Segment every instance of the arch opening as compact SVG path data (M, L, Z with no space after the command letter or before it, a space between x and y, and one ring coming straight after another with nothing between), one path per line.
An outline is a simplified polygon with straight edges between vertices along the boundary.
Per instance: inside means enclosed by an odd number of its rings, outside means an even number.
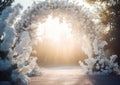
M39 57L38 58L38 62L39 62L41 66L51 66L71 65L79 65L79 60L83 61L87 56L84 51L88 46L86 43L89 43L89 38L88 40L87 36L84 31L79 28L81 28L80 24L79 26L75 26L74 21L76 21L69 18L70 16L61 15L61 17L57 16L52 15L54 14L50 14L48 15L47 15L43 22L37 22L36 26L35 35L36 33L36 38L37 44L36 42L33 46L33 48L36 52L35 56ZM68 18L69 20L69 21L67 20ZM61 18L62 16L62 20Z

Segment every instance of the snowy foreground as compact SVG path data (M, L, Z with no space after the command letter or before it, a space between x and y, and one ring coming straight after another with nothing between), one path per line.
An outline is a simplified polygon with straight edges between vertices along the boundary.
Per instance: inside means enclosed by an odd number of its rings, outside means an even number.
M90 75L91 76L85 75L85 72L81 69L78 67L51 67L49 68L42 68L42 72L41 76L32 77L30 83L29 81L29 85L119 85L120 83L120 77L116 76L102 76L98 75L100 76Z

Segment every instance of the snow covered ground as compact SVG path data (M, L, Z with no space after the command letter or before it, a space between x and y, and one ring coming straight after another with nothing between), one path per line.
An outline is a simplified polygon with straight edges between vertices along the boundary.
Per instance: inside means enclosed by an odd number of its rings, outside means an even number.
M96 75L98 76L93 75L89 75L89 76L85 74L85 72L79 67L72 67L68 66L70 67L56 67L42 68L42 72L41 76L31 77L31 82L30 80L29 85L119 85L120 83L120 77L116 76L104 76L98 75L100 76Z

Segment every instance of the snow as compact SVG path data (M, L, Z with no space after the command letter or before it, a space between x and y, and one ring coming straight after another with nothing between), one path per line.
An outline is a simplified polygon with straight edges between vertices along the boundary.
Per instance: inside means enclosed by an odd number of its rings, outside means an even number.
M36 3L33 3L34 0L27 0L23 1L19 0L15 0L15 2L11 7L7 7L2 13L0 17L0 40L2 40L2 42L0 42L0 51L9 51L9 52L6 59L4 60L0 58L0 71L2 71L6 70L11 67L12 64L17 64L17 69L13 70L12 75L11 77L14 82L18 82L22 85L27 85L29 80L28 76L36 75L40 73L40 69L36 62L37 60L36 56L31 56L33 43L37 41L36 40L37 35L35 34L36 26L35 27L37 19L42 23L42 18L45 19L48 14L53 12L53 8L55 8L59 11L66 12L73 14L73 18L78 20L78 23L75 23L81 25L81 29L79 35L79 36L81 38L82 48L84 52L88 57L89 58L85 59L85 63L81 62L83 61L79 61L80 66L84 69L90 74L101 75L107 75L113 72L120 74L120 71L119 66L115 61L117 57L117 55L113 55L109 57L109 58L105 56L104 49L104 48L107 44L107 42L105 41L99 40L101 29L103 26L97 24L93 21L91 21L95 19L99 20L99 19L98 15L94 16L94 12L93 12L84 6L80 5L78 7L75 3L71 4L70 2L66 1L53 1L49 3L46 1L42 2L37 1ZM86 25L83 24L86 22ZM71 21L68 22L71 23ZM75 10L77 9L78 11ZM77 25L76 28L77 30Z
M21 35L20 33L20 38L19 42L14 49L14 51L18 54L22 54L25 48L26 49L29 45L30 41L29 31L28 33L28 31L24 31L24 33L23 31ZM31 47L29 47L29 48L30 48Z
M25 75L23 73L19 73L15 71L14 70L11 76L13 82L14 80L15 84L24 85L28 85L29 78Z
M9 29L5 32L5 36L3 41L0 46L0 50L3 51L9 51L9 50L13 45L14 40L16 39L14 29L12 28L7 28Z
M82 28L81 34L79 34L82 38L81 37L81 42L83 42L81 46L82 46L82 49L88 57L85 61L85 65L83 62L79 61L81 67L89 71L88 72L88 73L101 74L106 74L111 73L117 70L118 72L118 65L113 61L118 57L115 57L111 56L111 58L107 58L105 57L104 48L107 44L107 42L103 40L99 40L100 34L101 31L104 26L98 24L100 23L100 19L98 14L94 15L95 14L97 10L97 5L100 3L96 3L94 9L89 5L77 4L73 3L70 5L69 6L70 1L57 1L51 0L53 1L44 1L39 3L39 1L37 1L31 5L29 9L24 12L25 14L21 17L25 19L24 20L20 20L18 24L17 25L17 29L21 28L21 27L27 31L27 30L31 29L32 31L30 34L32 42L33 43L37 42L37 38L36 40L37 35L35 35L35 33L37 22L36 23L37 18L42 24L42 18L46 18L47 15L53 11L51 9L55 8L59 11L63 10L63 9L72 14L73 13L74 13L73 17L78 20L79 24L82 26L81 30ZM22 45L26 46L26 43L21 43L25 41L24 40L22 41L20 37L20 41L21 41L16 47L14 51L18 53L18 54L23 53ZM79 11L76 11L76 8L75 6L79 6L80 8L81 9L77 9ZM20 65L20 67L29 68L23 65L19 64L18 66ZM31 24L29 28L29 22L30 18L32 23ZM25 25L28 26L27 28L22 27L24 26L24 23L26 23ZM96 23L94 20L95 20L99 21L99 22ZM86 25L82 25L85 23L86 20ZM113 67L116 70L112 70ZM22 56L24 55L20 55L18 57ZM23 3L23 7L24 9L24 5ZM24 61L22 60L23 62L21 63L24 63ZM30 4L32 2L31 0ZM106 6L103 4L102 4L102 5ZM22 29L21 31L23 33ZM86 43L86 45L83 44ZM90 9L88 8L91 7ZM20 34L21 37L21 32ZM73 0L72 2L74 2ZM71 23L70 21L69 23ZM94 68L94 72L93 70ZM45 17L42 17L43 16ZM23 37L22 38L23 40ZM94 55L96 56L93 56Z
M17 83L18 82L22 83L20 84L23 85L27 85L29 80L27 76L29 76L26 74L33 72L34 72L34 75L38 74L39 69L37 68L39 68L36 63L36 58L33 57L31 61L30 59L31 59L30 53L31 55L32 49L31 41L30 37L29 32L28 30L24 31L23 32L23 27L20 29L17 29L17 25L16 25L21 19L21 17L23 17L18 15L22 13L21 10L22 12L22 6L19 4L15 4L17 5L12 5L11 7L7 7L2 13L0 17L1 18L0 21L0 38L2 41L0 44L0 51L8 51L8 54L4 60L0 58L0 71L3 71L8 69L12 67L10 66L17 64L17 68L14 70L13 70L11 78L13 79L11 80ZM20 69L24 69L28 71L26 72ZM26 69L24 68L27 67ZM20 27L19 25L18 27ZM20 32L18 31L20 30ZM30 67L29 65L30 63ZM8 76L10 76L9 74Z
M33 2L33 0L27 0L23 1L19 0L14 0L14 3L12 4L13 6L17 4L19 4L23 6L24 10L28 8L27 7L31 6L31 5Z

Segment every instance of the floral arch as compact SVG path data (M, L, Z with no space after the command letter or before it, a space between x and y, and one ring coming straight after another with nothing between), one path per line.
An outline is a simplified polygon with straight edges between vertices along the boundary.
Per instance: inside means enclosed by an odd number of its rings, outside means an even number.
M33 56L31 56L35 54L35 52L33 49L33 45L34 45L38 42L38 38L42 38L41 37L37 35L38 24L40 23L40 24L44 23L47 19L49 15L53 17L59 17L59 19L62 23L64 21L63 17L65 18L66 22L70 24L73 31L75 41L80 42L81 42L81 48L84 53L88 58L85 61L86 65L84 65L81 61L79 62L82 67L86 69L87 69L88 73L104 74L108 74L112 72L113 71L118 71L118 65L113 63L115 62L114 61L117 56L115 55L111 56L110 60L106 58L104 52L104 46L108 44L104 41L100 40L101 33L102 31L105 27L104 26L100 24L100 21L99 16L92 11L87 8L79 3L69 1L62 1L56 0L58 1L48 1L34 2L32 6L30 6L27 10L23 11L19 11L23 8L19 5L11 8L6 8L8 9L4 10L1 16L4 23L0 23L1 28L4 28L0 33L1 38L2 42L1 41L0 51L9 51L7 56L9 60L6 60L6 68L9 68L12 64L12 66L16 67L12 72L12 77L15 82L19 79L21 80L23 84L27 84L27 81L26 83L27 78L25 75L29 76L36 75L40 72L40 69L36 62L37 58ZM99 66L106 62L107 62L107 64L100 68ZM5 18L4 13L8 13L7 18ZM23 80L20 78L25 78L26 80ZM0 62L2 63L1 66L4 62ZM92 56L95 55L95 57ZM103 70L100 69L103 68Z

